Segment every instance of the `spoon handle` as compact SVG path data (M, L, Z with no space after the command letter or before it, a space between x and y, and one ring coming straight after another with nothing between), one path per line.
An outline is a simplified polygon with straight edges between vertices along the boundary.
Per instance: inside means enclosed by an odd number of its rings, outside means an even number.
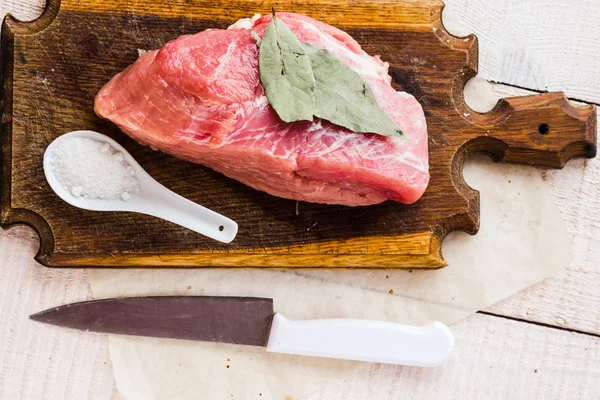
M211 238L224 243L230 243L235 237L238 230L238 226L236 222L218 213L197 204L173 192L155 181L156 185L148 190L148 195L149 201L146 201L143 209L137 211L169 221L194 231Z

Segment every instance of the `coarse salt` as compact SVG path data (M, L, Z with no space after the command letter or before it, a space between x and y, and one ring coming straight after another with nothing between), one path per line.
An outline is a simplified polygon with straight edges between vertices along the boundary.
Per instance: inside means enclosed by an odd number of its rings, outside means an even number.
M124 160L123 153L113 148L107 143L87 138L77 137L71 137L60 142L54 149L51 166L58 181L73 197L83 197L91 199L119 199L126 201L139 192L140 186L133 167Z

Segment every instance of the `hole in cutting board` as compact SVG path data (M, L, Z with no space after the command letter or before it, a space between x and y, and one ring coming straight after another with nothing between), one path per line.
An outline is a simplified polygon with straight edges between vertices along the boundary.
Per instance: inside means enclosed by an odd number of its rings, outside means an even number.
M545 124L540 124L538 128L538 132L542 135L546 135L550 132L550 128L549 125L544 123Z
M224 230L224 226L222 225L221 226L220 225L218 229L220 230L218 231L223 231Z

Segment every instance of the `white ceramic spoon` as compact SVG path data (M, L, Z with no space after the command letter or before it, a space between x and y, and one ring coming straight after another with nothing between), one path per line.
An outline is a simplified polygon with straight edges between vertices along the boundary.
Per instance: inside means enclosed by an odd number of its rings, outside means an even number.
M238 230L238 224L230 219L197 204L171 191L159 183L148 174L120 144L107 136L94 131L81 130L68 133L59 137L50 144L44 153L43 167L47 181L56 194L69 204L82 209L97 211L124 211L142 213L160 218L182 226L221 242L228 243L234 239ZM106 143L123 154L125 161L133 167L140 185L140 192L126 201L119 199L110 200L75 197L58 182L52 167L52 159L56 146L63 141L74 137L87 138Z

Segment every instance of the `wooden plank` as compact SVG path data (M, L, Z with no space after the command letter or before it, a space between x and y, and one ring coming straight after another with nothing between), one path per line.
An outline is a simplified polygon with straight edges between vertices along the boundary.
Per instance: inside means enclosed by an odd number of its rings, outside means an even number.
M75 0L51 1L43 17L29 25L6 20L3 35L4 64L3 177L0 224L24 222L36 227L43 239L37 260L51 266L177 266L325 267L444 267L439 242L452 230L477 231L479 219L478 194L463 183L461 171L466 152L486 152L502 160L560 168L570 157L595 156L595 109L573 107L559 93L507 99L488 114L471 113L464 103L460 88L477 68L476 38L458 39L447 34L441 25L439 0L403 2L363 0L342 11L344 2L314 0L301 4L282 4L278 7L321 17L348 30L370 54L379 54L390 63L390 73L396 86L414 94L423 106L427 117L431 181L425 196L412 206L391 202L369 207L353 208L302 203L300 216L295 214L295 201L276 198L256 191L212 171L139 146L110 124L93 115L91 104L96 93L107 80L137 58L137 48L154 48L181 34L195 32L211 27L225 27L241 16L269 10L262 1L218 3L209 1L133 3L120 0L87 2L85 7ZM138 214L97 213L75 209L58 198L46 184L39 160L50 141L61 134L75 129L91 129L106 133L122 142L149 173L176 192L234 219L241 226L236 240L227 246L163 221ZM548 135L540 134L539 127L547 124L551 127ZM140 25L146 27L153 35L136 33Z
M477 314L451 326L456 338L455 353L445 366L433 369L400 367L380 364L369 366L344 380L332 384L309 397L310 400L383 399L387 400L402 399L491 399L597 399L600 391L600 339L596 337L547 328L485 315Z
M2 0L0 3L0 17L3 17L10 12L16 19L24 21L31 21L38 17L43 12L45 5L45 0L28 0L24 1L20 0Z
M398 7L398 1L392 0L380 0L372 3L356 1L353 5L353 9L349 9L347 1L343 0L331 0L320 3L314 0L310 0L297 3L290 3L280 2L274 5L278 11L286 11L312 15L313 17L344 29L360 28L375 25L383 29L396 30L400 28L411 32L420 31L431 32L430 20L427 16L432 4L441 5L441 0L432 0L420 1L410 0L402 2L402 7ZM260 11L252 1L236 0L215 3L220 12L216 13L209 7L204 7L201 3L183 0L169 1L166 8L164 1L137 2L114 0L89 0L85 2L77 1L62 1L61 10L65 12L81 12L97 14L114 14L116 9L122 13L140 16L149 15L158 17L175 19L182 18L189 18L192 23L194 19L207 19L212 21L213 27L224 24L228 24L242 18L248 18L256 12L270 12L272 3L261 5ZM315 9L317 3L320 7Z
M600 77L600 46L597 38L600 9L596 0L582 0L568 7L560 0L542 0L498 2L491 0L446 0L458 18L463 30L477 35L480 47L479 74L482 78L540 90L563 90L569 97L598 103L600 99L600 88L597 83ZM600 184L600 166L598 162L572 161L558 175L553 171L541 171L549 186L573 239L575 262L555 278L549 278L489 308L490 312L596 334L600 334L600 246L597 233L600 226L600 194L597 189ZM494 92L499 97L528 96L534 92L494 84Z
M43 268L32 260L39 243L34 232L24 227L16 227L9 230L0 230L0 399L43 399L52 400L75 399L110 399L116 391L109 357L106 337L63 329L50 329L27 319L30 314L56 305L87 299L89 290L86 270L62 270Z
M600 335L600 256L600 238L597 233L600 226L600 162L578 160L568 163L562 172L539 169L549 186L573 240L575 261L556 277L549 278L518 293L486 310L501 315L505 315ZM502 85L493 85L494 94L500 97L509 97L532 94L531 92Z
M477 34L480 45L480 58L479 71L484 78L495 81L545 91L564 91L566 96L600 104L600 48L598 40L600 33L600 9L596 0L580 0L574 3L561 0L511 0L507 1L485 0L445 0L446 4L452 7L466 31Z
M477 314L451 326L456 339L456 350L448 364L441 368L429 369L401 367L377 364L369 365L344 380L330 384L309 397L310 400L395 399L451 399L460 398L511 399L552 398L560 399L591 398L600 391L600 338L481 314ZM56 305L86 299L89 295L85 270L71 269L47 269L35 264L32 257L37 248L34 233L25 227L0 232L0 290L3 294L0 307L0 346L0 398L66 400L87 398L94 399L120 399L112 378L106 336L67 330L51 326L32 324L26 318L30 313Z
M600 334L600 262L600 240L598 236L598 228L600 224L600 194L598 190L600 171L600 165L595 163L574 162L566 166L569 175L559 176L548 171L543 174L552 188L552 192L573 239L575 262L555 278L549 278L497 304L487 311L531 320L596 334Z

